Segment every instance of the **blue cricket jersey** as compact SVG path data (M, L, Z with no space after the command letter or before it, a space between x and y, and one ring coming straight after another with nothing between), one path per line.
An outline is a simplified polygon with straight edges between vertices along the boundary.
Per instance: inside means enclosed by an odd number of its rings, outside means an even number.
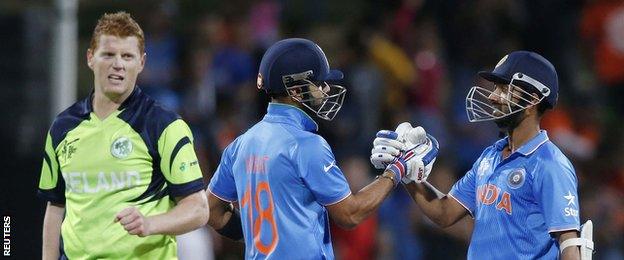
M507 138L502 139L486 149L477 160L470 171L453 186L449 194L468 210L475 220L474 228L468 252L468 259L559 259L559 246L555 238L549 233L567 230L580 230L579 207L577 192L577 178L572 165L562 152L549 140L546 131L543 130L505 159L502 159L502 150L509 143Z
M267 113L263 119L229 145L224 151L219 165L208 187L210 192L224 201L239 201L245 244L245 259L334 259L329 228L329 220L325 206L339 202L351 194L347 181L337 165L331 149L325 140L316 133L318 126L305 112L293 106L270 102Z

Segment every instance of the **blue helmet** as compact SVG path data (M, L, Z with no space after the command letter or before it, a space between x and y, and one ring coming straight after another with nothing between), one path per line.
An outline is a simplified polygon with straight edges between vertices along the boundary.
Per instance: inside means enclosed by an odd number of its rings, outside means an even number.
M557 73L553 65L546 59L537 53L528 51L514 51L504 57L494 69L492 72L479 72L480 76L489 81L497 83L508 84L512 81L514 74L520 73L533 79L545 86L550 90L544 101L545 101L551 109L555 107L558 97L558 78ZM530 86L535 87L530 83L527 82ZM539 91L544 91L540 89Z
M493 120L502 118L543 102L548 108L552 108L556 105L558 97L558 78L557 73L554 67L550 62L540 55L534 52L526 51L515 51L502 58L492 72L484 71L477 73L483 78L496 84L501 84L508 85L508 91L505 93L495 93L493 90L478 86L472 87L466 98L466 108L470 122ZM492 105L488 99L493 96L506 101L506 107L500 108ZM533 94L537 94L537 98L534 97Z
M279 41L272 45L265 53L261 62L257 80L257 87L269 94L286 94L311 110L322 119L331 120L341 108L346 90L342 86L331 85L327 82L334 82L343 79L343 73L338 70L331 70L325 54L319 46L310 40L298 38L291 38Z

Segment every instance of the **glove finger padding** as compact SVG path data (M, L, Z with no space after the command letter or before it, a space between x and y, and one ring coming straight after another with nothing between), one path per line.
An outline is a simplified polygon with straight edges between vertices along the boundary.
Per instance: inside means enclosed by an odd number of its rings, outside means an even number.
M399 124L396 129L395 132L396 132L398 136L396 139L402 142L404 142L404 138L405 134L409 132L412 128L413 129L412 125L408 122L404 122L400 124Z
M389 139L388 138L376 137L373 143L374 146L385 146L392 147L398 150L404 150L405 146L403 143L397 140Z
M390 164L395 162L396 161L396 157L388 153L373 153L370 158L370 160L373 165L376 169L384 169Z
M396 132L388 130L382 130L377 132L376 137L373 143L374 146L390 146L395 148L399 150L403 150L404 146L403 142L399 139L400 135Z
M396 149L395 147L382 145L377 145L379 146L374 146L372 150L371 149L371 154L380 153L387 153L393 156L397 156L401 154L400 150Z
M427 144L428 140L426 132L422 127L418 126L418 127L413 128L406 131L403 136L402 139L405 145L406 151L409 151L415 149L415 153L421 153L427 150L427 146L423 146L423 144Z

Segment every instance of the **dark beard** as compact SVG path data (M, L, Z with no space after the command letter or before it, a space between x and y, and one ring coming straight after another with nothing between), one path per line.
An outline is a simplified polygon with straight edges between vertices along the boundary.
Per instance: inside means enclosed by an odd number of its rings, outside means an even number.
M524 115L524 111L520 111L515 113L499 119L494 120L494 121L501 131L509 131L514 129L523 121L525 117Z

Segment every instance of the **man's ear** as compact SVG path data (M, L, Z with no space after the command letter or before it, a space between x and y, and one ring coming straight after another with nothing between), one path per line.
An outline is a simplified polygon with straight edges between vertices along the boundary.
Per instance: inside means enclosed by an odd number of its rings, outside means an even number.
M300 93L301 93L301 89L299 88L295 88L293 89L289 89L287 90L289 95L290 96L294 99L298 101L301 101L302 97Z
M87 64L89 68L93 69L93 62L94 54L92 50L91 49L87 49L86 58L87 56Z
M538 115L539 118L538 112L539 104L539 99L540 101L538 94L534 93L532 93L531 96L533 98L538 102L537 104L533 105L527 109L526 110L529 114L529 115L533 114Z
M144 68L146 61L146 53L143 53L140 58L140 66L138 71L140 74Z

